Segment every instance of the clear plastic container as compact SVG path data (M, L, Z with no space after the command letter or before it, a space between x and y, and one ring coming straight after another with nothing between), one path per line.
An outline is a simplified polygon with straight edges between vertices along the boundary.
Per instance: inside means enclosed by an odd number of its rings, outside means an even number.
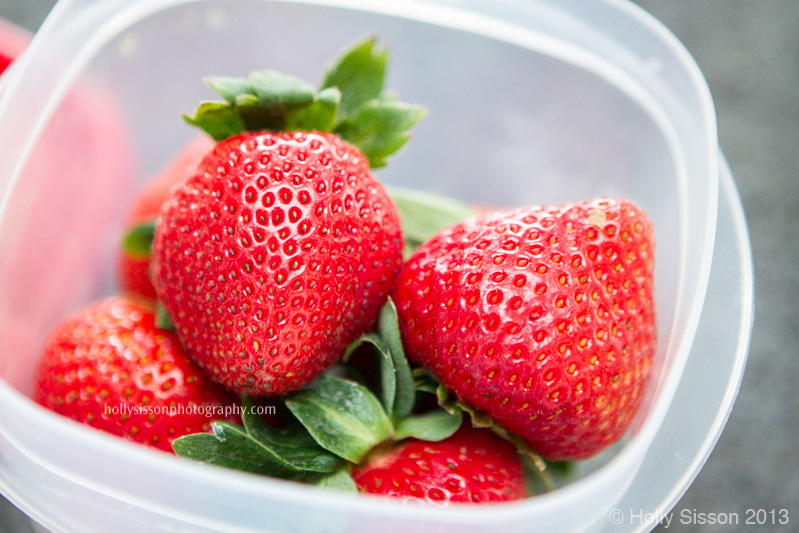
M372 532L581 531L602 520L631 484L669 410L696 333L710 273L717 213L719 160L713 104L701 72L680 43L656 21L631 3L608 0L427 0L190 1L168 0L61 0L23 58L0 83L0 143L6 155L0 161L0 383L0 490L34 519L51 531L247 531ZM362 496L353 497L281 481L191 463L100 433L40 408L26 397L43 335L60 317L89 300L113 290L111 263L129 193L193 134L178 116L211 95L199 80L209 74L241 75L254 68L273 67L315 81L326 61L348 42L371 32L391 46L391 85L405 100L425 104L431 113L415 131L412 143L376 176L387 183L433 190L488 205L553 203L600 195L625 196L643 207L654 222L657 240L656 289L659 341L654 379L628 438L613 450L581 465L576 478L554 492L498 507L424 507Z
M732 410L742 379L748 353L754 315L754 294L752 252L743 209L729 168L722 159L719 175L719 204L717 229L710 280L699 326L690 355L670 408L633 481L625 494L606 515L601 517L591 531L631 533L650 530L662 519L676 525L682 519L672 508L689 487L712 451Z

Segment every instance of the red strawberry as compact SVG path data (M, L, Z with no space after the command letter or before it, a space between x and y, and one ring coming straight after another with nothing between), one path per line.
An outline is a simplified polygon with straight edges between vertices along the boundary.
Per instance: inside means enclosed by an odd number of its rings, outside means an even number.
M182 342L202 367L230 388L257 394L282 394L304 385L341 356L346 345L373 326L401 264L402 242L398 216L387 194L369 172L368 162L359 152L330 133L279 133L248 133L221 141L199 169L165 204L153 245L153 270L157 294L174 322Z
M148 246L139 246L135 234L130 234L143 224L154 223L158 216L162 205L168 197L173 187L182 182L196 169L202 159L214 146L214 142L207 136L200 136L187 143L170 162L155 175L139 192L132 203L125 224L126 239L123 240L118 259L118 282L121 290L154 299L157 295L150 279L149 265L151 254Z
M515 449L511 444L487 429L476 429L465 425L450 437L438 442L429 442L413 438L390 444L388 448L379 447L370 454L365 461L355 467L352 472L353 479L361 492L439 503L453 502L486 503L523 499L527 493L524 471Z
M24 51L30 40L30 36L27 31L20 28L6 20L0 18L0 75L12 63L14 59Z
M483 215L452 226L423 245L403 268L393 293L410 359L430 369L462 402L482 412L513 433L520 435L532 449L553 460L573 460L592 456L620 438L628 428L644 394L655 349L655 311L653 301L653 227L643 212L624 200L600 199L567 205L529 208Z
M174 334L154 327L154 311L145 305L123 297L111 297L95 303L57 325L47 339L35 379L33 397L40 404L58 413L116 435L164 450L171 450L171 440L186 434L208 431L212 420L226 418L235 420L232 395L210 380L187 358Z
M189 122L205 129L218 142L191 177L175 191L163 207L153 243L152 272L156 291L189 354L213 377L230 388L255 395L283 395L306 384L343 355L346 346L374 325L402 261L402 241L397 210L371 171L407 141L407 130L421 118L424 111L381 94L386 57L369 39L356 45L329 71L319 91L301 80L269 70L252 72L248 78L211 78L206 82L226 100L201 104Z
M1 52L0 53L0 74L10 65L13 60L14 59Z

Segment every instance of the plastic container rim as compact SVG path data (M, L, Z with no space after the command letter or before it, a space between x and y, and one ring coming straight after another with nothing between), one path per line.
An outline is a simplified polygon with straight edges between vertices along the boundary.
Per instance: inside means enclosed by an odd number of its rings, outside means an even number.
M0 400L11 409L19 409L22 416L30 417L32 422L56 426L76 442L83 443L90 449L102 446L105 452L122 460L136 459L149 462L160 470L185 478L200 477L222 486L231 485L240 490L245 484L249 490L301 498L308 497L309 487L280 483L260 477L185 462L167 455L161 456L155 452L64 419L36 405L28 398L0 379ZM579 492L591 492L592 485L600 483L600 472L626 467L630 457L640 459L659 428L653 421L662 421L662 414L668 409L698 325L710 270L712 248L707 251L701 266L700 290L695 295L690 314L685 323L683 340L670 373L662 379L647 419L619 452L596 471L549 494L543 494L521 502L504 504L500 509L503 514L524 514L530 506L547 507L567 497L576 497ZM702 123L706 124L706 141L716 146L715 112L707 84L697 65L686 49L668 29L641 8L624 0L600 0L637 20L661 40L680 60L700 98L703 111ZM364 505L371 511L378 505L385 514L405 514L407 505L370 498L355 499L318 490L317 502L328 507L340 506L345 501L355 509ZM479 515L497 513L498 509L470 508L429 508L420 506L415 510L427 516L467 521ZM380 3L378 7L365 0L278 0L283 2L337 6L403 16ZM157 8L200 1L196 0L146 0L136 5L142 17ZM41 29L41 34L46 35L74 1L61 0ZM712 177L708 180L712 198L717 199L717 160L712 155L709 160ZM16 78L26 67L40 39L34 38L30 53L24 54L12 77ZM0 90L9 88L14 81L5 75ZM714 223L705 229L712 234L706 241L713 246ZM716 206L713 201L708 216L715 222ZM417 2L400 2L404 5L421 4ZM445 6L456 10L458 6ZM11 487L1 481L6 489Z

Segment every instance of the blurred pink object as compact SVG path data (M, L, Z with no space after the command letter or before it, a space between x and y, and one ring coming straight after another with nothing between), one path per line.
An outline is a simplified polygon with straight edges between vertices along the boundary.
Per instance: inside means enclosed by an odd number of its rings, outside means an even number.
M24 30L0 18L0 74L6 69L13 59L23 52L30 40L30 34Z
M13 184L7 192L14 198L12 202L0 197L0 291L4 296L0 304L0 376L24 393L29 392L33 366L30 359L36 358L43 339L35 338L33 332L45 331L58 319L57 310L75 307L112 287L113 272L103 273L101 265L108 269L113 243L118 237L119 227L109 227L109 221L121 218L120 193L131 188L133 180L132 159L124 121L111 94L88 73L83 73L55 105L31 148L11 179ZM0 20L0 55L13 59L23 52L32 37L23 30ZM94 271L92 276L75 276L74 272ZM109 258L99 257L108 250Z

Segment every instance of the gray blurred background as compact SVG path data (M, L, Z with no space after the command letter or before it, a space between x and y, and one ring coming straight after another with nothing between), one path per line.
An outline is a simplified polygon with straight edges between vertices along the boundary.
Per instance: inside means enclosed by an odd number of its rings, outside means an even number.
M752 238L756 280L756 318L748 364L735 408L721 438L701 473L674 510L707 513L737 513L744 518L747 509L788 509L790 524L772 528L784 531L799 531L799 398L799 324L794 303L799 300L799 137L799 1L789 0L635 0L675 33L695 58L707 78L717 108L720 142L729 162L743 201ZM0 0L0 16L33 31L40 25L55 2L51 0ZM0 533L31 532L26 518L0 496ZM756 526L683 525L674 520L667 531L754 531Z

